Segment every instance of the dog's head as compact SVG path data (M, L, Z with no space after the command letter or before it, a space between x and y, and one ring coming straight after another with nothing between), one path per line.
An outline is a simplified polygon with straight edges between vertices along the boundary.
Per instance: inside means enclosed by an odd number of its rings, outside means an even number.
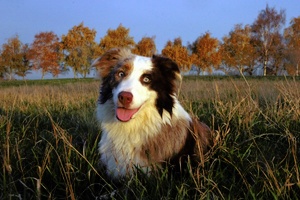
M164 109L172 116L172 111L181 80L181 76L177 64L168 58L159 56L148 57L144 57L132 54L128 49L115 48L110 50L97 59L93 64L99 72L102 82L100 91L99 104L105 104L109 101L112 101L115 107L116 118L121 121L125 122L130 120L135 117L144 106L149 105L155 106L159 114L162 116Z

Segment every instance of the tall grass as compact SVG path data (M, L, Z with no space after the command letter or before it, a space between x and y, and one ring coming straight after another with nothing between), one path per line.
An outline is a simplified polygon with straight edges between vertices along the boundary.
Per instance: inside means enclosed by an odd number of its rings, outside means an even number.
M194 168L189 166L180 174L170 173L169 169L162 170L152 177L145 177L138 173L133 178L121 180L117 183L111 181L99 166L99 156L97 152L97 146L101 133L94 116L94 111L98 95L99 85L98 81L68 81L38 84L34 83L27 84L13 83L0 87L0 138L1 146L0 157L2 164L2 169L0 175L0 199L103 199L107 198L126 199L296 199L300 193L300 178L298 161L300 157L299 143L300 131L300 82L296 80L239 79L225 78L198 79L192 78L184 80L179 98L185 108L210 126L214 133L215 142L214 146L205 158L205 163Z

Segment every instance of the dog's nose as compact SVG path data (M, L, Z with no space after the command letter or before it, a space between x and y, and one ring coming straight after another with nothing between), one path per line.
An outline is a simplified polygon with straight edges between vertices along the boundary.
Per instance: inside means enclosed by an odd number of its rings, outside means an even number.
M119 101L123 104L124 107L129 107L129 105L132 101L133 97L132 93L128 92L123 92L125 91L121 92L120 92L118 96Z

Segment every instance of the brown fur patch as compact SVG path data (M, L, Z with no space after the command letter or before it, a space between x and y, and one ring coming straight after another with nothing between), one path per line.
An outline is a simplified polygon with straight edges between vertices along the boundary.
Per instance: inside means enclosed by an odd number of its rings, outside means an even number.
M168 161L173 157L180 152L184 145L187 137L187 131L189 126L189 122L185 119L180 119L182 120L177 120L170 125L166 125L162 127L161 132L153 138L148 138L148 140L142 147L140 151L140 156L144 159L150 164L160 163Z
M205 153L207 153L212 146L213 144L212 132L208 126L202 122L200 122L197 118L193 117L192 122L190 128L190 133L193 137L195 141L194 152L196 162L197 161L201 163L202 165L204 162L204 157Z
M133 59L126 59L124 60L117 65L113 72L114 74L114 82L118 83L119 82L124 78L126 78L126 76L127 76L132 72L133 68ZM121 78L118 74L121 72L125 73L124 74L123 78L122 76Z
M208 151L212 144L212 133L209 127L205 124L199 121L195 118L193 118L192 124L185 120L177 120L172 126L166 125L162 128L162 132L153 138L149 138L149 139L142 147L140 151L140 156L147 161L149 165L157 163L169 162L172 165L179 165L186 160L187 156L191 156L192 161L203 164L204 160L204 154Z
M101 78L105 77L109 75L111 71L119 62L124 60L125 59L133 56L130 51L129 49L121 48L114 48L112 49L111 49L102 55L100 58L96 59L92 65L93 67L94 65L99 72Z

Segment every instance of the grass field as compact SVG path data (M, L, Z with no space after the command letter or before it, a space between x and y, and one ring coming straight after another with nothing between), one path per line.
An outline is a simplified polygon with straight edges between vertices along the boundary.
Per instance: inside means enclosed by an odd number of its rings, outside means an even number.
M0 138L1 146L0 157L2 164L0 175L0 199L141 199L277 199L298 199L300 192L300 167L299 163L300 153L300 79L271 78L252 78L246 80L242 78L219 77L199 78L192 77L184 79L179 99L187 110L197 116L211 127L215 135L215 145L205 158L205 162L194 168L189 167L179 175L163 170L151 177L146 177L139 174L132 178L115 183L109 180L98 166L97 144L100 138L101 132L95 120L94 113L99 87L99 81L91 79L77 80L27 81L0 82Z

